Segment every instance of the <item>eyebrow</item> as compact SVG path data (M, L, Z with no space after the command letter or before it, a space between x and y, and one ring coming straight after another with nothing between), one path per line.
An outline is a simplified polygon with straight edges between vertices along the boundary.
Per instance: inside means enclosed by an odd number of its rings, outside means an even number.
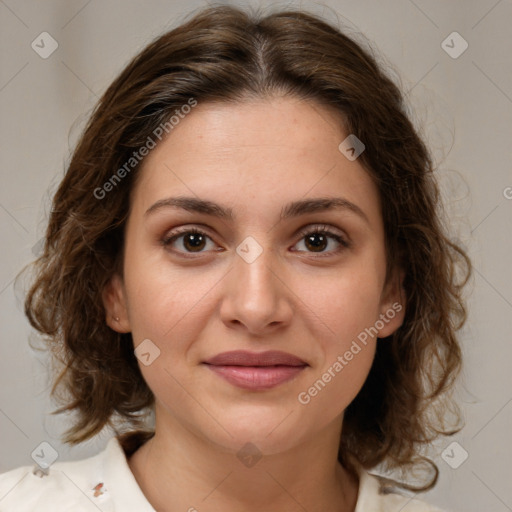
M320 197L294 201L289 203L284 206L281 211L280 219L284 220L311 213L338 210L347 210L357 215L368 223L368 218L361 208L355 204L341 197ZM220 218L226 220L233 221L236 217L232 209L211 201L194 197L177 196L161 199L148 208L144 215L146 216L164 208L177 208L186 210L191 212L204 214Z

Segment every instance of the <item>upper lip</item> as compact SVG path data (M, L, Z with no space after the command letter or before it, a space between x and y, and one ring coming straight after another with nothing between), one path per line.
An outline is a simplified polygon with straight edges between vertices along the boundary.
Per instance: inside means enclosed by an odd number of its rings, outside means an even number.
M223 365L242 366L272 366L276 365L297 366L304 366L308 364L292 354L280 351L268 351L258 353L240 350L221 353L205 361L206 364L219 366Z

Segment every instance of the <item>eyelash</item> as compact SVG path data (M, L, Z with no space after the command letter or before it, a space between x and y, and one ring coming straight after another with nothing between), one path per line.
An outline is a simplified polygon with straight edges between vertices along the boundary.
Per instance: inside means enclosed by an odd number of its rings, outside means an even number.
M350 246L349 242L339 234L330 230L327 226L323 225L321 226L316 226L313 228L305 228L298 233L299 241L309 235L318 234L326 235L331 238L337 241L340 245L337 249L330 251L318 253L310 252L312 254L317 254L317 257L323 257L330 256L337 254ZM193 234L205 236L211 239L211 237L205 232L194 227L190 228L185 227L174 231L165 236L161 241L161 244L166 247L182 236L188 234ZM177 252L182 255L185 254L201 254L201 252L197 253L185 253L181 251ZM182 256L185 257L194 258L197 256ZM295 251L298 252L308 252L310 251Z

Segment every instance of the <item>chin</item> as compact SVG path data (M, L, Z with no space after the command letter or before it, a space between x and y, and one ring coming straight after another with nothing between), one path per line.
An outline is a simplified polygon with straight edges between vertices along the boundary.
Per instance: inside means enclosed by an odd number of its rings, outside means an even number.
M317 427L300 420L297 409L281 407L264 408L260 406L244 407L242 411L233 409L231 413L224 411L222 425L230 433L217 429L214 436L211 429L204 429L204 434L212 441L227 450L238 455L240 451L253 449L264 455L271 455L284 452L301 443L310 433L312 436Z

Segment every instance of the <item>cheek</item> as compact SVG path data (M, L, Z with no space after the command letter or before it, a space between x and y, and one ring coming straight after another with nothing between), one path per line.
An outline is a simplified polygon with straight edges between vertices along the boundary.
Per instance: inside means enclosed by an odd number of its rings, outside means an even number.
M306 283L301 291L309 308L317 319L316 323L319 327L314 336L317 344L321 349L322 357L312 369L310 378L297 397L297 401L304 410L304 414L319 418L327 422L340 414L354 399L365 382L373 361L377 340L374 328L379 316L380 297L382 274L380 265L373 265L367 261L341 270L338 274L315 280L316 285L306 294Z
M339 354L325 365L304 389L300 390L297 396L297 401L301 414L318 424L326 425L342 414L357 395L365 382L371 367L375 352L376 342L372 340L365 345L357 342L350 344L346 351Z
M298 403L306 407L305 414L320 415L328 421L342 412L353 400L363 385L369 373L374 357L377 339L372 329L375 319L373 307L368 307L367 303L354 295L351 300L345 300L339 299L336 305L333 298L331 315L324 315L331 331L329 336L317 336L317 343L321 348L322 356L317 365L311 368L310 377L300 391L302 393L297 396Z
M125 283L128 299L130 322L135 343L138 338L154 337L162 342L171 339L174 333L179 331L181 337L189 327L197 327L199 318L206 318L205 310L209 308L209 294L219 279L218 272L206 272L197 268L179 268L170 264L157 250L147 254L132 252L125 262L125 268L130 269L125 276ZM158 257L154 257L155 252Z
M293 289L303 304L303 314L308 316L311 320L310 325L318 325L315 337L324 347L324 352L331 354L344 350L350 346L350 342L358 336L364 329L373 325L379 316L380 297L382 276L379 267L357 262L329 273L317 274L310 279L300 279L293 283Z

